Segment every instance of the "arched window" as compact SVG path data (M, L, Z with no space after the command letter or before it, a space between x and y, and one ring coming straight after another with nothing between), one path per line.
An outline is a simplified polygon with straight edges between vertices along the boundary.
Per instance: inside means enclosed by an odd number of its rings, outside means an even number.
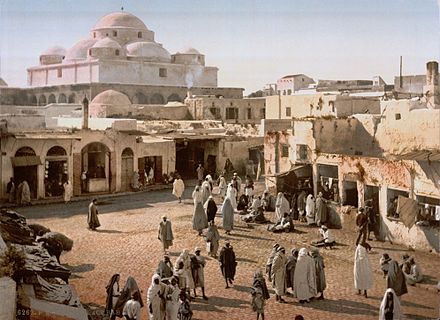
M125 148L122 153L122 158L126 158L133 157L133 152L131 148Z
M45 95L41 95L39 98L39 102L38 105L41 106L45 106L47 103L46 97Z
M50 148L47 153L47 156L63 156L67 155L65 149L59 146L55 146L51 148Z
M120 52L119 49L116 49L115 51L115 55L118 56L119 56Z
M161 94L157 93L156 93L151 97L150 104L164 104L164 98Z
M138 38L142 38L142 32L138 32Z
M34 106L38 105L37 97L34 95L32 95L30 101L31 105Z
M58 98L58 103L66 103L67 101L66 95L64 94L60 94Z
M50 94L49 97L48 102L49 104L54 103L56 103L56 98L54 94Z
M68 98L68 103L76 103L76 97L75 93L71 93Z
M35 156L36 154L34 150L30 147L23 147L19 149L18 149L15 154L15 158L16 157Z
M96 32L93 32L93 38L96 38Z
M176 101L180 102L182 101L179 95L175 93L173 94L172 94L168 97L167 101L170 102Z
M133 104L147 104L148 102L148 98L141 92L139 92L135 94L132 100L133 102Z

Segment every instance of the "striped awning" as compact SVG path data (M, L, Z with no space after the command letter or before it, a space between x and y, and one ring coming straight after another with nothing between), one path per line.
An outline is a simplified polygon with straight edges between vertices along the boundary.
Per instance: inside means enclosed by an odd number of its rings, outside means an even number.
M31 166L40 165L42 164L41 159L39 156L23 156L19 157L11 157L11 161L13 166L16 167Z

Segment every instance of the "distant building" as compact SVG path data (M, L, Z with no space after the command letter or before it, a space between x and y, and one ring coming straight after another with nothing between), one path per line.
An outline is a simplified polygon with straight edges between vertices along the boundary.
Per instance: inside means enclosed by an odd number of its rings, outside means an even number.
M294 75L287 75L277 80L276 89L278 94L283 95L291 95L297 91L301 89L307 88L310 84L314 84L315 82L313 79L303 74L296 74Z

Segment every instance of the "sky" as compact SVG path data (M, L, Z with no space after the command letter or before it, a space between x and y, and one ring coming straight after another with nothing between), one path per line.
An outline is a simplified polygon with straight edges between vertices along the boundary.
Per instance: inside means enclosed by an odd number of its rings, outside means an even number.
M37 65L41 52L54 45L60 45L68 49L81 39L89 37L89 31L101 17L111 12L123 10L138 16L155 35L155 40L163 45L171 54L192 46L205 55L207 65L219 67L219 86L246 88L246 94L261 89L266 83L274 83L284 75L303 73L315 79L370 79L379 74L389 84L399 72L399 57L403 55L403 74L424 74L426 61L439 60L440 42L439 0L242 0L222 0L218 1L188 0L0 0L0 76L11 86L26 86L26 68Z

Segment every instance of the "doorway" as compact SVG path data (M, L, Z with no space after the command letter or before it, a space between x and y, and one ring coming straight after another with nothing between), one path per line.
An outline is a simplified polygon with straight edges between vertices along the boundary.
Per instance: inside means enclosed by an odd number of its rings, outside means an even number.
M128 148L125 148L122 153L121 158L121 191L130 191L131 189L131 182L134 171L134 162L133 164L134 157L132 149Z

